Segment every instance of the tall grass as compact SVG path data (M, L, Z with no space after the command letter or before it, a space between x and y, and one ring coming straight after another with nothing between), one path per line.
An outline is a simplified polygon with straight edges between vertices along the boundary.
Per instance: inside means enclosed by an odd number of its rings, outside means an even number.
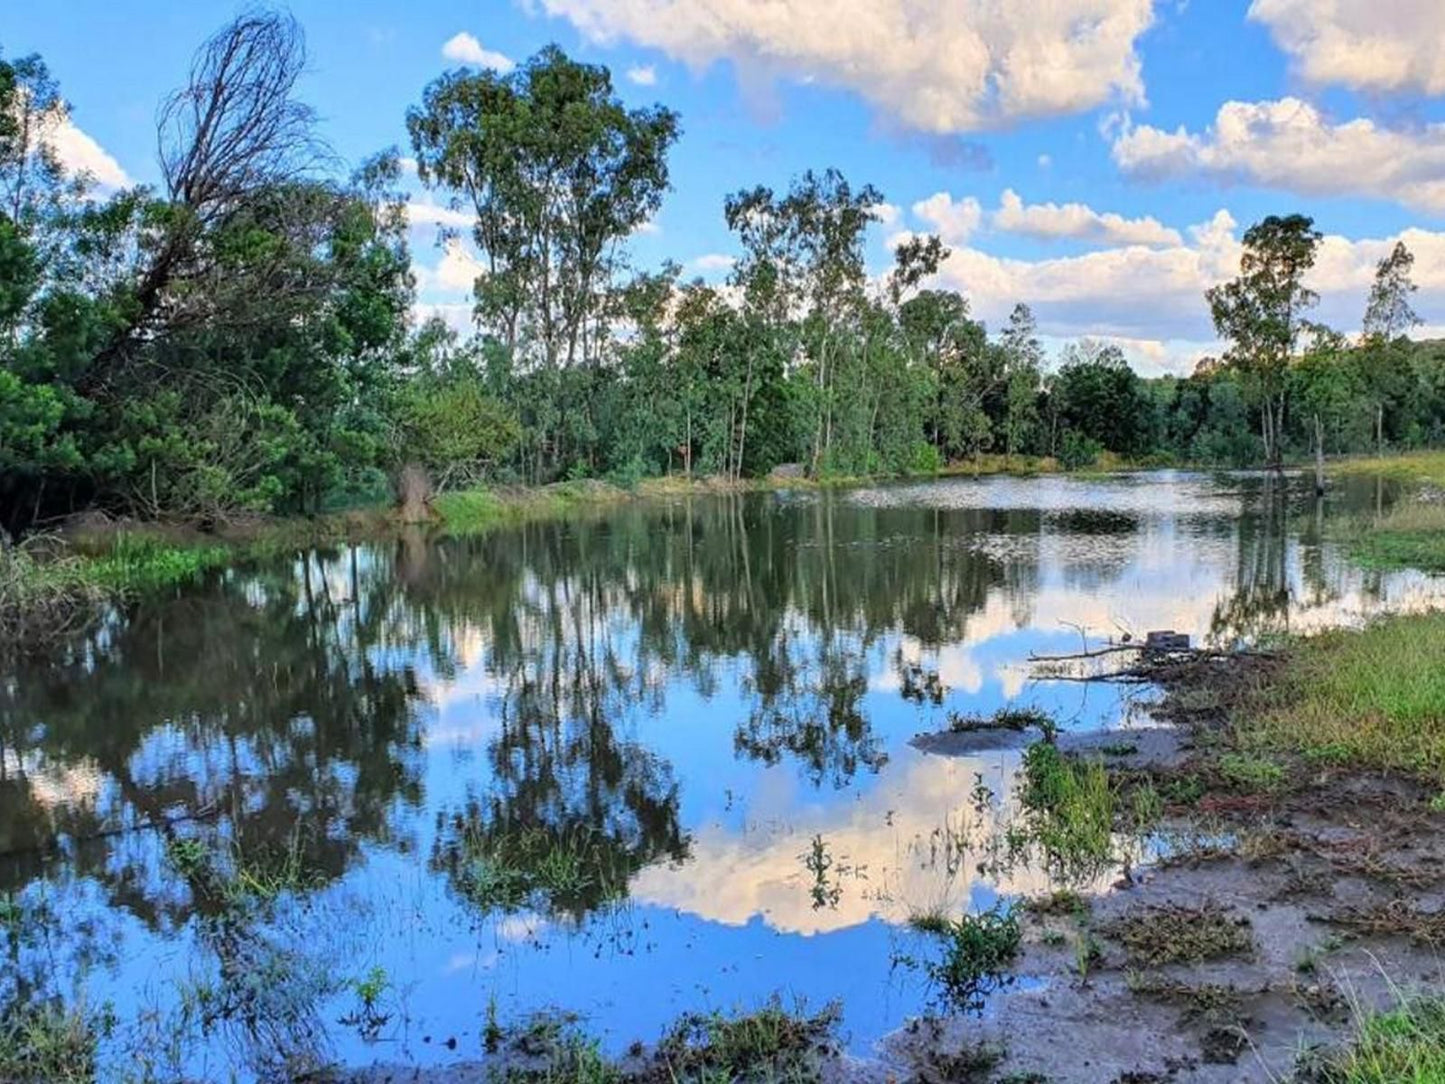
M1445 612L1389 617L1360 630L1336 630L1300 641L1292 648L1291 661L1277 685L1259 694L1258 702L1235 719L1240 741L1248 747L1299 752L1311 758L1375 769L1392 769L1432 777L1445 784Z
M107 599L107 592L86 573L86 563L81 559L58 552L52 539L32 538L17 546L0 542L0 643L11 646L42 646L84 626L94 618Z
M1357 1015L1353 1042L1344 1050L1314 1067L1312 1079L1332 1084L1437 1084L1445 1079L1445 999L1435 997L1402 1002L1394 1009L1380 1013Z
M1357 559L1369 567L1388 569L1413 568L1431 572L1445 571L1445 501L1404 500L1379 519L1361 518L1349 521L1334 528L1331 535L1346 542Z
M1445 486L1445 450L1433 450L1407 453L1403 455L1342 460L1329 466L1330 474L1339 476L1352 475L1377 476L1402 483L1426 483Z

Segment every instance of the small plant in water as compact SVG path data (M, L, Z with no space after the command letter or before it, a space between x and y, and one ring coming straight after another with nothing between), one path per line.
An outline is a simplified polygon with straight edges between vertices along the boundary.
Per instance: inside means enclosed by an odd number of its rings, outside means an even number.
M357 1008L341 1018L339 1022L346 1026L355 1027L365 1042L373 1042L390 1018L390 1014L381 1010L380 1003L390 984L387 972L379 965L371 968L366 975L349 983L358 1000Z
M982 1008L985 996L1006 981L1006 970L1017 954L1021 939L1020 924L1012 906L998 905L986 911L953 919L935 911L915 916L909 923L916 929L945 941L943 959L924 963L922 967L951 1009L959 1011L976 1011ZM899 956L898 962L916 966L916 960Z

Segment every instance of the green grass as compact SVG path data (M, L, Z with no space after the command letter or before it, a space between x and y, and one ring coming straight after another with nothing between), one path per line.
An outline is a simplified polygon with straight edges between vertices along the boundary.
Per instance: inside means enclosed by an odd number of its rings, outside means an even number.
M207 570L224 566L233 560L233 554L223 546L198 546L174 544L144 535L120 534L109 550L84 560L82 566L84 573L101 587L124 594L144 594L194 581Z
M1379 520L1359 518L1337 525L1330 530L1330 537L1345 543L1356 560L1369 567L1384 569L1414 568L1429 572L1445 572L1445 501L1426 501L1407 499L1397 504Z
M1395 769L1445 783L1445 612L1387 617L1360 630L1337 630L1296 641L1289 650L1289 660L1276 684L1259 692L1250 706L1234 714L1238 740L1248 750L1295 752L1323 761L1316 753L1327 750L1329 763L1368 769Z
M1361 1015L1357 1020L1354 1039L1346 1049L1307 1068L1307 1078L1326 1084L1438 1084L1445 1079L1445 998L1427 998L1404 1002L1388 1012Z
M1029 836L1040 848L1057 875L1090 878L1114 860L1114 828L1118 805L1116 790L1104 765L1098 760L1079 761L1065 756L1052 743L1038 742L1025 752L1019 798L1028 814Z
M81 1009L47 1003L39 1005L8 1006L0 1018L0 1079L9 1084L88 1084L95 1080L97 1044L100 1034L111 1026L108 1012L94 1019Z
M1408 453L1396 456L1370 457L1343 460L1330 465L1329 474L1336 476L1380 476L1389 480L1411 484L1423 483L1445 485L1445 451L1433 450Z
M830 1005L815 1015L785 1009L776 998L756 1011L729 1016L719 1013L685 1015L670 1028L659 1044L654 1059L667 1070L668 1077L675 1081L769 1082L814 1080L820 1078L820 1058L834 1043L834 1032L842 1014L838 1005Z

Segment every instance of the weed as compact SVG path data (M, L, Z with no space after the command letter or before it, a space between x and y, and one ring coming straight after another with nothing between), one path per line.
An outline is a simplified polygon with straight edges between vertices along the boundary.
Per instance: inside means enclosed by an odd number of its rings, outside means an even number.
M378 965L373 967L363 978L352 980L350 986L357 996L358 1004L356 1009L339 1020L343 1025L355 1027L365 1042L372 1042L379 1036L381 1030L390 1019L390 1014L382 1011L380 1005L383 996L391 986L385 969Z
M715 1013L686 1015L671 1027L659 1043L655 1056L673 1081L692 1080L740 1082L818 1079L822 1059L836 1048L836 1028L841 1016L840 1007L832 1004L813 1016L800 1009L790 1012L776 999L754 1012L732 1016Z
M931 913L912 920L914 928L945 940L943 959L924 964L924 969L951 1008L964 1011L981 1009L985 995L1003 982L1005 970L1017 954L1021 939L1021 930L1014 908L1000 905L987 911L954 919Z
M1004 730L1020 732L1030 729L1037 729L1041 731L1046 742L1052 743L1058 732L1058 724L1050 715L1040 709L1032 707L1017 708L1002 707L990 715L968 715L950 711L948 718L948 731L955 733L963 733L992 730Z
M1273 791L1281 785L1284 779L1284 770L1279 764L1270 759L1245 753L1228 753L1221 756L1218 761L1219 770L1226 780L1244 789L1256 791Z
M114 1016L108 1008L91 1015L82 1008L63 1006L57 1003L9 1005L0 1019L0 1079L10 1084L89 1084L95 1079L97 1046L100 1039L114 1028Z
M1061 878L1091 878L1114 861L1113 833L1116 798L1107 770L1098 761L1078 762L1065 757L1054 745L1042 741L1029 747L1024 756L1020 800L1029 814L1028 827L1033 841L1041 848L1051 868Z
M836 907L841 895L841 886L837 881L829 879L829 871L835 863L828 851L826 842L819 833L813 837L809 852L803 856L804 865L813 878L810 888L812 905L815 910L825 907Z
M1123 916L1103 928L1103 932L1123 944L1133 964L1152 967L1171 963L1196 962L1232 955L1247 956L1254 954L1254 940L1248 919L1230 914L1216 904L1207 903L1198 908L1172 904L1154 905L1136 905Z
M1072 889L1058 889L1045 896L1035 897L1024 902L1023 906L1026 911L1037 916L1068 915L1082 918L1088 915L1091 905L1087 899Z

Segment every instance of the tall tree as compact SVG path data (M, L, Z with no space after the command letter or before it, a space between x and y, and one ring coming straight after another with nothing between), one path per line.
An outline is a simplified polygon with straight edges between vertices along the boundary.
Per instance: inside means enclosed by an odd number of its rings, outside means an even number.
M1013 456L1030 436L1037 421L1037 405L1043 355L1036 333L1037 326L1030 308L1020 302L1012 311L1002 338L1004 365L1003 378L1005 382L1004 423L1006 463L1011 462Z
M1410 301L1417 288L1411 276L1415 258L1402 241L1397 241L1390 254L1378 263L1363 322L1365 381L1374 403L1376 451L1383 454L1386 402L1397 393L1405 378L1406 358L1399 341L1415 326L1421 322Z
M588 401L565 404L555 399L563 368L600 364L625 239L655 213L668 186L667 152L679 134L678 115L660 106L628 110L616 95L607 68L576 62L551 45L511 72L457 70L444 74L425 89L422 104L407 111L407 124L423 183L450 191L453 205L476 216L472 233L486 271L475 280L476 316L481 329L503 341L518 367L543 372L553 394L532 421L540 431L534 473L539 478L556 466L561 454L557 432L569 405L585 415Z
M1317 295L1304 284L1305 275L1315 262L1321 236L1310 217L1295 214L1287 216L1270 216L1251 227L1244 235L1239 277L1206 292L1217 332L1230 343L1226 359L1241 372L1254 394L1260 410L1262 436L1267 464L1280 468L1288 389L1287 374L1304 322L1304 313L1317 302Z

